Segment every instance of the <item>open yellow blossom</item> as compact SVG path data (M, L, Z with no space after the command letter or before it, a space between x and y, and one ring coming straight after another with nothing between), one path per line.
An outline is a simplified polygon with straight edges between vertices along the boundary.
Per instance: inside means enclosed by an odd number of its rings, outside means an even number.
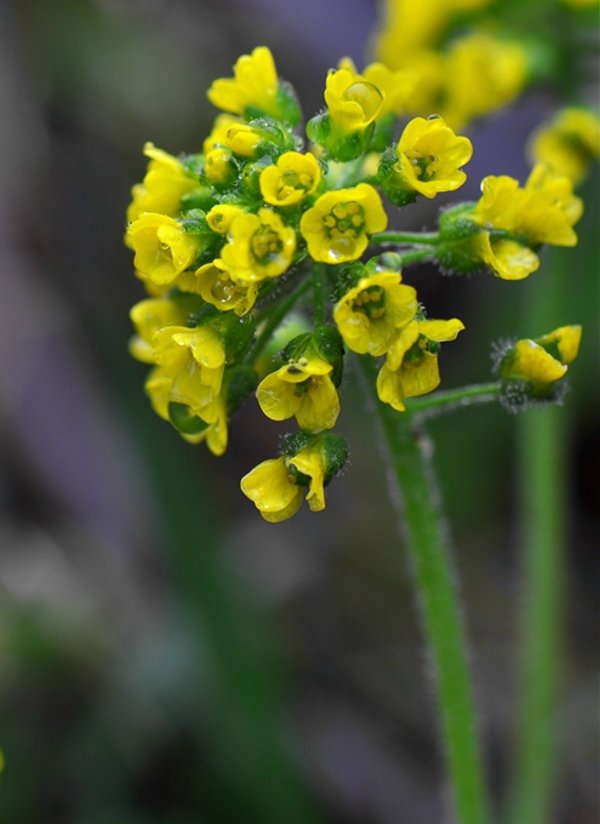
M232 157L232 150L223 146L217 146L207 153L205 157L204 168L204 173L208 181L214 184L225 184L231 181L237 172Z
M307 243L309 254L314 260L332 264L341 263L359 258L368 246L368 234L384 230L387 224L387 218L379 195L375 188L362 182L355 187L331 191L321 195L314 205L303 214L300 224L300 230Z
M582 327L579 325L567 325L558 328L547 334L535 339L537 343L546 349L549 353L554 355L562 364L567 365L574 361L578 354L579 350L582 332Z
M582 214L583 206L581 199L573 194L572 183L568 177L555 175L542 164L538 164L532 171L524 187L520 188L517 180L508 176L488 176L481 182L482 195L470 217L488 229L504 229L530 245L535 246L544 243L560 246L574 246L577 242L577 236L572 228Z
M265 377L260 383L257 389L257 400L264 414L271 419L279 421L295 417L300 428L308 432L318 432L334 427L340 411L339 398L331 377L333 366L319 357L302 357L283 366Z
M172 381L169 390L169 402L185 405L189 408L192 414L201 415L203 408L216 399L220 394L225 363L225 352L221 336L211 327L206 325L196 328L177 326L165 327L156 332L153 339L155 361L161 369L161 373Z
M552 122L542 127L534 133L529 149L530 154L536 163L545 163L555 174L568 176L576 186L585 176L592 160L600 157L600 120L596 114L584 108L570 107L560 111Z
M374 84L361 75L348 68L329 71L327 77L324 95L327 106L332 128L336 133L341 135L363 131L379 116L383 103L383 94Z
M507 104L521 92L527 78L527 57L522 45L501 40L487 34L478 32L463 37L452 44L444 60L445 93L446 101L443 111L444 117L455 128L461 128L471 119L485 115Z
M539 258L529 247L516 241L502 238L494 238L488 231L483 231L472 240L472 249L495 275L505 280L520 280L528 276L539 268L540 263Z
M243 493L253 502L265 520L276 523L292 517L300 507L306 491L306 500L312 512L325 509L325 463L323 453L319 448L308 446L292 457L283 456L263 462L242 478L240 485Z
M456 318L449 320L431 320L413 321L401 331L387 354L386 361L379 372L377 380L377 392L381 401L390 405L398 411L405 411L405 399L429 393L439 385L440 380L437 351L430 351L439 342L454 340L460 331L464 329L464 324Z
M409 69L392 70L379 61L366 66L362 72L362 77L369 83L373 84L381 93L383 100L377 117L383 117L389 114L402 115L407 111L409 98L414 93L417 82L417 77L414 72ZM353 61L346 57L339 61L339 69L345 69L357 75L357 71Z
M181 289L200 295L206 302L214 306L221 311L233 311L238 316L242 316L248 313L255 303L258 292L258 284L254 282L234 280L231 273L221 259L217 258L211 262L202 266L193 273L187 271L177 283Z
M281 217L269 208L262 208L255 214L248 213L237 216L231 223L228 242L221 251L221 258L234 279L241 281L259 281L266 278L277 277L287 270L291 263L296 249L296 235L294 229L285 225Z
M138 360L147 363L155 363L153 341L154 334L163 327L180 325L185 322L186 314L180 302L171 300L156 298L150 298L135 304L130 311L130 317L137 333L130 342L129 348L130 354Z
M135 251L134 265L141 277L157 286L165 286L173 283L182 272L192 266L198 255L201 243L198 236L187 232L175 219L158 213L145 212L128 226L126 236L128 245Z
M248 55L242 55L234 65L234 78L222 78L214 81L208 92L208 97L211 103L224 111L243 116L248 108L255 108L268 115L275 117L279 115L278 94L278 75L271 51L266 47L257 47Z
M143 212L154 212L173 217L178 214L182 196L198 186L198 182L189 176L178 159L156 147L150 141L144 145L144 153L150 160L143 182L134 186L132 190L133 199L127 211L127 220L131 222L138 218Z
M433 198L437 193L456 190L465 182L466 174L459 169L471 159L473 149L471 142L468 138L456 135L441 117L424 118L416 117L409 122L403 131L397 146L398 160L394 170L401 180L404 188L416 191L429 198Z
M206 220L211 230L219 234L227 234L234 219L245 212L243 208L234 204L223 203L212 207L206 215Z
M367 353L375 357L385 354L397 335L400 329L414 319L418 308L416 290L412 287L401 283L401 275L397 272L379 272L360 279L357 285L346 293L336 306L333 315L338 328L347 346L354 351L361 354Z
M275 165L268 166L260 174L260 190L265 201L272 205L282 207L293 205L298 203L308 195L313 194L321 181L321 172L319 164L315 156L311 153L303 154L296 152L286 152L279 157Z

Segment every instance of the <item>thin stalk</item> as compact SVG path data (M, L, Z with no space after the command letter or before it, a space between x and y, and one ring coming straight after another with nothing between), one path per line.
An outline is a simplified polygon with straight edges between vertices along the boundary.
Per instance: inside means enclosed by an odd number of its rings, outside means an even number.
M246 362L252 363L260 354L282 321L294 305L312 284L312 279L306 279L299 284L287 297L274 307L273 312L269 315L264 327L245 357Z
M501 389L500 383L487 383L467 386L454 389L440 391L417 399L409 399L406 403L407 410L412 413L435 411L444 412L471 405L495 401Z
M429 247L424 249L415 249L414 251L402 252L398 253L398 257L401 265L408 265L419 262L424 262L433 258L433 252Z
M371 236L370 241L373 245L394 244L399 244L436 245L439 241L439 234L436 232L403 232L389 231L375 234Z
M449 541L439 508L435 480L427 456L427 440L422 431L416 430L410 413L399 414L389 406L377 401L378 416L386 440L387 452L402 501L407 547L414 565L417 593L422 612L425 633L432 660L443 739L458 821L462 824L485 824L488 820L488 809L482 763L478 742L476 716L467 658L465 633L450 555ZM371 385L373 378L373 365L365 358L360 358L361 369Z
M312 282L313 288L313 314L315 326L321 324L325 321L326 309L327 291L326 274L324 264L314 263L313 268Z
M523 533L523 572L525 592L523 611L521 688L514 770L515 779L511 811L507 820L514 824L543 824L550 821L556 750L556 710L561 653L563 547L565 538L565 510L563 498L565 463L563 425L564 410L556 408L531 411L521 417L519 432Z
M521 618L521 637L518 710L513 772L508 821L512 824L546 824L550 821L558 753L557 709L560 676L564 659L562 631L564 604L563 581L566 534L565 478L567 474L566 421L564 409L554 407L543 410L533 410L520 417L518 447L521 497L523 600ZM543 282L529 283L522 330L527 334L548 332L562 320L566 283L562 267L563 257L555 252L549 261ZM535 330L530 331L535 318Z

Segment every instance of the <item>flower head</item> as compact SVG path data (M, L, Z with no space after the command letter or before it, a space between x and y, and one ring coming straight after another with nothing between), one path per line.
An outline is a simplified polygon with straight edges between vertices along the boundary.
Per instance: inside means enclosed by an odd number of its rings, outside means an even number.
M567 373L568 365L577 357L581 336L581 327L576 325L560 327L545 335L535 339L520 339L504 355L499 364L499 374L502 380L524 385L528 396L543 399L551 395L557 383Z
M280 522L294 515L300 507L304 498L312 511L321 511L326 507L324 488L343 467L347 459L347 446L341 438L331 433L311 437L301 436L300 441L294 446L295 437L291 439L292 443L279 458L264 461L243 477L240 484L242 491L255 505L264 519L270 522Z
M280 83L272 53L268 48L263 46L255 48L250 55L242 55L234 65L234 78L222 78L214 81L208 92L208 97L211 103L224 111L239 115L246 115L253 112L293 122L297 121L299 113L293 99Z
M540 128L534 133L529 150L531 155L536 163L545 163L555 174L567 176L576 184L582 181L586 174L592 160L600 157L600 122L597 115L584 108L570 107L561 110L552 122Z
M379 116L383 103L383 95L378 87L361 75L356 73L353 68L348 67L329 71L326 80L326 86L324 94L332 127L335 132L341 135L364 131Z
M260 189L265 202L274 206L283 207L297 204L307 196L315 192L321 180L321 173L318 161L312 153L303 154L296 152L286 152L277 159L276 164L267 167L260 173Z
M583 209L582 200L574 195L570 178L555 175L542 164L538 164L532 171L524 187L520 188L517 180L508 176L488 176L481 182L482 195L472 214L472 219L488 229L503 229L514 235L526 245L536 246L543 243L560 246L571 246L577 244L577 236L572 228L582 214Z
M198 235L187 232L181 223L170 217L158 213L145 212L128 226L126 235L127 243L135 251L134 266L142 278L159 287L167 286L173 283L182 272L193 265L201 249L201 241Z
M227 267L220 258L204 265L193 273L186 273L181 277L179 282L180 288L200 295L205 301L221 311L232 311L240 317L248 313L252 308L256 300L258 292L258 283L251 281L235 280Z
M405 127L397 146L398 160L394 168L404 188L415 191L429 198L433 198L439 192L453 191L460 187L466 179L466 174L459 168L469 161L472 155L472 144L468 138L456 135L440 116L427 119L417 116Z
M456 318L449 320L415 320L402 330L387 354L386 363L382 366L377 379L377 392L381 401L390 405L398 411L405 411L404 399L429 393L439 385L440 379L438 363L439 342L454 340L460 331L464 329L464 324Z
M332 364L310 352L293 360L266 376L260 383L257 389L257 400L264 414L271 419L280 421L295 417L300 428L308 432L317 432L334 427L340 411L339 397L331 376L333 371Z
M368 234L384 230L387 224L387 218L377 191L368 184L361 183L351 188L335 190L321 195L314 205L303 214L300 224L300 230L307 243L310 256L317 261L334 264L355 260L361 256L368 244Z
M174 217L179 213L182 196L198 186L198 182L188 175L183 165L178 159L156 147L150 141L144 145L144 153L150 160L143 182L134 186L132 190L133 199L127 211L127 218L129 222L136 220L143 212L153 212Z
M367 353L375 357L383 355L388 350L401 328L414 319L418 308L416 290L412 287L401 283L401 275L397 272L379 272L360 279L357 285L348 291L337 304L334 310L334 320L347 346L354 351L363 354Z
M256 214L245 213L237 216L230 225L227 243L220 252L222 260L234 279L242 281L259 281L266 278L277 277L287 270L291 264L296 248L296 235L294 229L285 225L281 217L271 209L263 208Z

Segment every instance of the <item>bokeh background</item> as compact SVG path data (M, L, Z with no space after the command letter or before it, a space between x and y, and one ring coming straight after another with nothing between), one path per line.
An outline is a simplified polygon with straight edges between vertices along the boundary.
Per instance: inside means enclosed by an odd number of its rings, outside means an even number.
M143 392L144 367L127 356L128 308L143 296L122 239L130 186L144 175L143 143L148 139L172 153L198 150L215 114L204 93L213 78L228 75L237 56L262 43L273 49L280 73L294 84L309 116L321 106L325 71L345 54L362 65L378 9L370 0L3 0L0 9L0 740L6 764L0 783L0 819L7 824L296 824L436 824L444 818L445 796L432 693L407 562L368 405L352 378L344 390L340 428L352 446L351 466L331 487L324 514L304 512L280 526L265 524L239 490L239 477L276 450L278 431L250 403L233 422L229 452L221 460L187 444L151 411ZM597 822L597 640L599 476L597 333L598 293L598 171L583 189L587 206L578 249L545 254L544 268L526 283L444 278L422 266L408 273L433 316L463 318L468 330L442 357L444 386L489 379L491 340L549 331L525 326L521 307L551 278L567 281L556 321L585 324L584 342L568 398L570 537L565 567L565 656L559 720L561 745L553 819L561 824ZM490 405L431 422L445 507L456 541L486 754L496 799L503 799L511 756L518 657L519 606L522 602L514 418ZM490 173L528 174L523 148L527 135L557 105L553 88L532 90L515 105L471 131L475 151L464 196L475 199L480 178ZM432 225L438 201L402 211L404 229Z

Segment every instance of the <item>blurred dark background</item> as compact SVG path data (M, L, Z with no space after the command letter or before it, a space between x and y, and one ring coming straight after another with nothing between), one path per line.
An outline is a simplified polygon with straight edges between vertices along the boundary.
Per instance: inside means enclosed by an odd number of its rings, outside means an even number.
M0 783L0 819L7 824L169 824L215 823L437 824L443 820L445 793L428 668L408 569L369 412L352 378L344 390L340 428L351 444L352 464L328 491L328 508L317 516L305 511L277 527L263 522L239 490L239 477L276 451L278 432L251 404L234 419L228 454L220 459L187 444L151 411L143 392L145 368L128 357L129 307L143 296L122 239L130 186L145 174L141 146L148 139L172 153L198 150L215 114L204 93L213 78L229 75L237 56L260 44L271 46L281 75L293 83L309 116L321 106L325 71L347 53L362 66L376 13L375 0L169 0L5 0L0 6L0 594L0 744L6 764ZM583 347L568 397L570 538L565 568L566 648L560 710L560 755L554 819L561 824L597 822L597 698L598 492L597 247L598 170L585 187L586 210L578 249L545 254L543 269L522 285L489 278L453 281L421 266L408 274L433 317L461 317L468 329L441 357L444 386L488 380L490 341L512 335L534 336L550 330L526 326L521 309L549 277L568 281L555 323L584 323ZM514 418L492 405L431 422L440 480L457 547L486 752L497 799L504 794L514 719L520 574ZM480 178L489 173L528 174L523 148L528 132L556 106L552 89L540 89L471 132L475 150L463 196L475 199ZM431 225L439 202L410 207L401 216L405 229Z

